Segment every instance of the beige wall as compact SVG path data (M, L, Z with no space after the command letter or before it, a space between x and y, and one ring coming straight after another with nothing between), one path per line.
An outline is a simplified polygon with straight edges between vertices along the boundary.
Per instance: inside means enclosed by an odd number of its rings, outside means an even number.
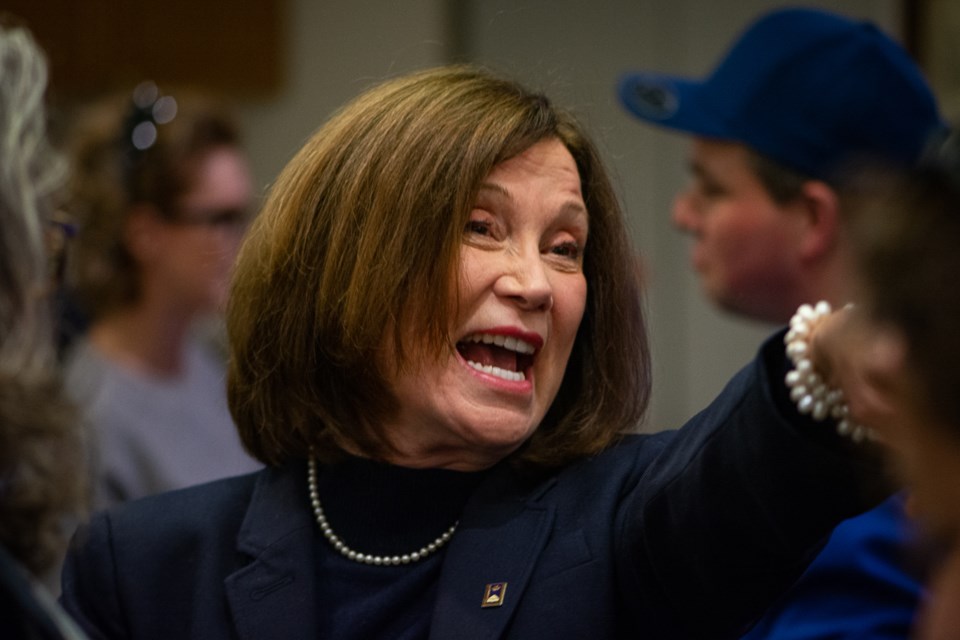
M721 315L704 302L687 265L685 241L669 226L668 213L672 194L685 183L683 137L645 127L627 117L615 102L612 88L619 74L632 68L699 75L706 72L744 24L762 10L783 3L769 0L593 0L290 0L289 86L276 102L243 106L242 115L247 126L258 180L265 185L308 135L337 107L378 78L449 61L455 51L546 90L552 97L581 114L597 137L619 182L636 241L648 265L648 301L655 367L654 398L649 428L675 427L710 400L739 366L748 360L770 327L753 325ZM838 0L815 3L850 15L868 17L895 34L900 3L895 0Z

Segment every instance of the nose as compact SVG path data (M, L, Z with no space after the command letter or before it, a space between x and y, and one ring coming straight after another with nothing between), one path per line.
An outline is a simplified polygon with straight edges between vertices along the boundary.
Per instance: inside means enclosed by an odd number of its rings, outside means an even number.
M514 255L508 266L495 284L494 291L498 296L509 299L525 310L547 311L553 307L553 287L548 269L544 264L539 250L530 250L521 255Z
M688 188L676 196L673 202L671 216L671 220L674 226L681 231L692 233L697 231L699 221L699 217L696 212L696 205L694 201L695 197Z

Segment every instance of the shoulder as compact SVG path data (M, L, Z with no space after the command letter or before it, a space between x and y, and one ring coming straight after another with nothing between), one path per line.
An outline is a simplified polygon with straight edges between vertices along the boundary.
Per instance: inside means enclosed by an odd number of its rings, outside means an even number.
M257 474L249 474L146 497L117 505L97 513L75 533L70 555L87 570L94 566L123 566L126 570L161 566L182 561L182 554L221 556L235 551L234 543L256 486Z
M64 365L64 381L69 392L76 400L89 398L96 389L107 370L109 364L96 351L87 338L81 338L76 341L65 356Z
M560 475L589 475L600 473L607 477L616 472L629 474L643 470L672 442L678 432L674 430L665 430L654 433L635 434L625 434L611 446L598 454L573 464L562 471Z
M171 581L183 584L181 573L192 579L211 572L210 566L227 570L236 563L236 539L257 483L258 474L249 474L151 496L118 505L97 513L74 534L63 575L63 587L68 599L86 593L119 593L142 588L135 584L141 575L164 575Z
M98 630L96 637L139 637L136 630L161 627L173 617L183 620L206 615L222 606L224 579L245 566L249 559L237 550L237 539L261 478L270 471L264 471L164 493L122 504L96 514L89 523L76 532L62 572L62 604L85 628ZM178 634L156 634L143 637L185 637Z
M607 508L619 502L621 497L641 483L647 470L674 439L677 431L662 431L651 434L629 434L623 436L611 446L597 454L577 461L557 471L548 478L542 479L529 495L552 501L566 502L572 500L577 503L594 501L593 508L604 504Z
M213 344L199 338L193 338L188 341L186 348L186 356L188 363L188 368L198 375L214 375L221 378L226 369L226 356L218 351Z
M119 505L95 516L93 526L98 518L108 523L113 535L128 534L142 540L155 537L164 538L175 532L195 531L209 529L236 529L242 521L260 473L252 473L158 494Z

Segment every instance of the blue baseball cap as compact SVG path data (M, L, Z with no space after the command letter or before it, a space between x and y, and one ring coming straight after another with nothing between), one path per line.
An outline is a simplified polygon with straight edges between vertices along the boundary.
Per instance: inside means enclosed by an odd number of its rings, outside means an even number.
M847 163L866 158L907 166L917 163L929 140L947 127L938 113L937 102L921 71L901 47L872 24L818 10L794 8L775 11L762 16L744 32L708 77L698 80L653 73L633 73L622 78L617 89L621 102L631 113L642 120L703 137L737 141L778 162L811 177L829 179Z

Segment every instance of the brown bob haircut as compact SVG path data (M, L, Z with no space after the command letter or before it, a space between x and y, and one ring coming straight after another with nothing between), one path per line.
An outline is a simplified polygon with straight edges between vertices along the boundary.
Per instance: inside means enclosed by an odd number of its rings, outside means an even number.
M198 165L210 151L224 146L238 148L242 145L239 128L227 108L213 96L187 89L178 89L172 94L177 104L176 115L168 122L156 125L156 140L148 149L138 150L132 142L133 126L148 119L149 107L138 108L129 92L110 96L86 107L71 128L69 145L73 171L70 187L70 213L78 220L81 230L71 248L69 282L84 310L96 319L135 303L140 296L140 271L137 262L126 246L125 231L129 213L134 205L149 204L162 216L174 217L179 199L193 187Z
M317 132L282 171L240 251L226 318L232 356L228 376L229 405L245 446L255 457L272 466L313 453L322 460L333 460L347 450L381 460L391 449L379 425L399 407L387 384L386 362L404 368L415 357L439 357L453 348L450 325L457 309L456 277L463 230L482 183L493 167L547 138L561 140L577 162L591 233L583 261L588 287L587 306L558 395L537 431L512 457L517 461L549 468L602 450L624 431L639 424L649 396L649 361L637 266L614 190L595 148L577 122L541 95L478 68L457 66L424 71L385 82L349 103ZM403 321L416 322L423 345L404 345Z

